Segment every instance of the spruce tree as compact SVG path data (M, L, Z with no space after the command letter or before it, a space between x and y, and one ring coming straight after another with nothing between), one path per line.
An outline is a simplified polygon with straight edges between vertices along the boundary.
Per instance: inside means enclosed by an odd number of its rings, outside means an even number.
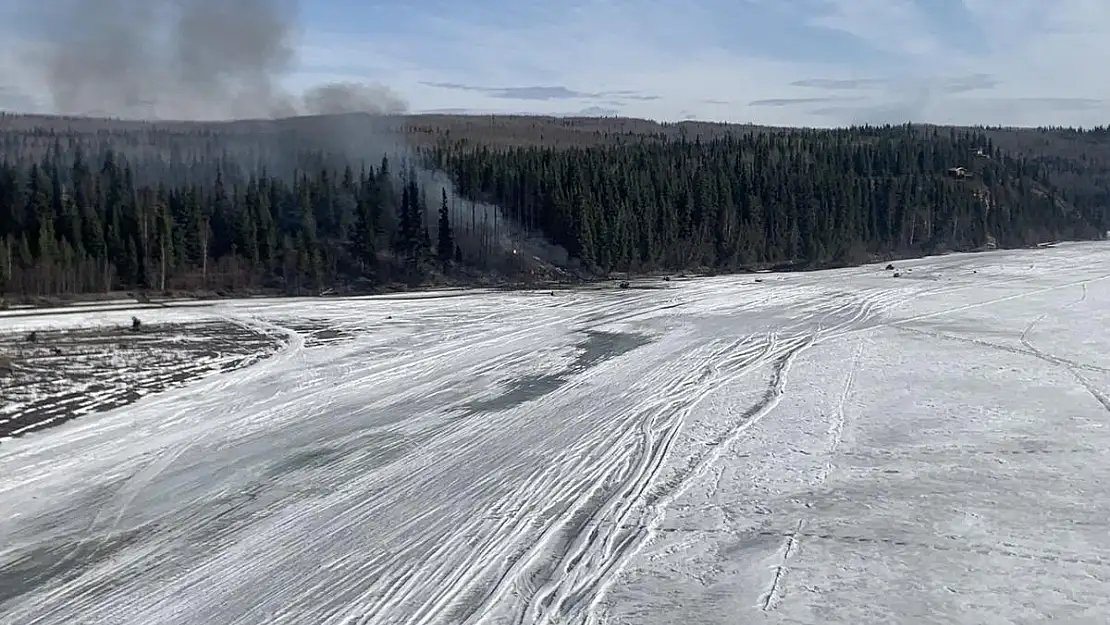
M445 187L442 191L441 207L439 211L438 230L438 241L437 250L440 261L445 265L455 258L455 247L454 238L451 225L450 214L447 191Z

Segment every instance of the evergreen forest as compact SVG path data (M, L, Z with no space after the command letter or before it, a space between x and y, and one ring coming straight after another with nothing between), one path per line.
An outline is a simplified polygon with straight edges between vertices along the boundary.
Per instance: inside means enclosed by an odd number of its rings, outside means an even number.
M87 120L0 118L0 298L89 295L122 291L324 293L370 292L399 285L502 283L584 279L617 272L738 271L757 268L810 269L917 255L1031 245L1058 239L1101 239L1110 228L1110 141L1105 130L946 128L910 125L819 130L717 125L660 125L634 130L619 120L453 120L411 118L351 133L358 119L300 121L325 126L308 131L283 121L225 124L92 123Z

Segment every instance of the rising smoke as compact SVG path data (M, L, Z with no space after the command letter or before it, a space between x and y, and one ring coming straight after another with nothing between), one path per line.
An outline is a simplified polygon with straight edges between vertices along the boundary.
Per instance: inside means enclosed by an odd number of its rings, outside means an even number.
M325 114L358 112L395 115L407 111L407 103L391 89L378 84L340 83L318 85L303 93L291 93L282 83L297 67L296 43L299 8L295 0L27 0L23 12L41 32L41 47L28 61L50 91L56 113L140 119L206 120L284 117L299 114Z
M283 83L297 68L298 0L24 0L23 13L41 34L41 47L27 63L49 90L57 114L99 116L126 119L196 121L281 118L299 115L324 115L310 132L316 146L354 161L374 164L385 155L398 162L393 174L403 176L409 170L416 172L424 189L429 225L434 231L436 211L446 190L453 222L469 233L459 241L471 253L497 251L503 258L563 265L567 254L507 221L498 206L459 199L447 174L425 168L400 135L388 130L382 116L407 113L408 103L392 89L377 83L339 82L316 85L301 93L290 92Z

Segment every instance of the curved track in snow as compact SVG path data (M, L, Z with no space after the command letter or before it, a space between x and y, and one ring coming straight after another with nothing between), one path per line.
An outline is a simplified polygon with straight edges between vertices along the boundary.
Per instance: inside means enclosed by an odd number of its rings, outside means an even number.
M846 357L830 366L828 420L798 429L798 439L825 431L831 442L814 459L814 477L798 478L810 488L821 488L843 458L860 452L849 435L848 394L863 394L861 376L882 332L897 328L936 336L941 319L1082 286L1084 297L1110 275L1105 246L1085 245L1038 251L912 260L899 280L876 266L816 273L674 281L665 289L542 294L479 293L462 297L230 302L189 316L214 315L291 337L284 351L246 369L219 375L105 414L89 416L0 446L0 624L298 623L334 625L539 624L602 622L617 619L626 585L655 560L670 517L690 511L694 494L724 488L723 475L737 466L737 449L758 429L793 427L781 403L801 381L795 364L846 348ZM773 615L788 598L789 571L817 530L793 516L783 522L790 544L757 588L766 594L748 607ZM1083 355L1049 353L1031 343L1032 318L1001 347L1080 369ZM786 448L769 448L768 476L751 475L748 496L792 471ZM44 324L50 320L12 318L0 325ZM78 315L54 322L82 324Z

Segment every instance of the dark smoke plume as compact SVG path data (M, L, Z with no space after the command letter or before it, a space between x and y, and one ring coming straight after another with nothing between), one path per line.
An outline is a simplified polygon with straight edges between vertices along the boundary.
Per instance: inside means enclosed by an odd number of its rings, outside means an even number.
M395 161L394 176L404 177L410 170L418 176L425 192L428 224L433 230L443 192L448 194L452 221L460 230L459 243L466 252L489 257L493 252L505 259L526 264L566 263L566 251L534 238L507 220L498 206L458 198L447 174L425 168L400 135L390 130L382 116L406 113L408 105L400 95L381 84L344 82L315 85L303 93L290 93L282 83L296 68L299 13L298 0L24 0L23 13L29 27L38 32L41 46L26 62L47 85L57 114L133 119L190 121L281 118L299 115L328 116L311 119L311 141L314 146L352 161L377 164L386 155ZM269 157L280 162L286 150L278 150Z
M281 83L295 68L298 7L295 0L49 0L28 2L23 12L41 34L41 47L29 61L48 87L57 113L144 119L204 120L283 117L299 114L359 113L394 114L406 112L408 104L394 91L377 84L341 83L319 85L302 94L289 93Z

